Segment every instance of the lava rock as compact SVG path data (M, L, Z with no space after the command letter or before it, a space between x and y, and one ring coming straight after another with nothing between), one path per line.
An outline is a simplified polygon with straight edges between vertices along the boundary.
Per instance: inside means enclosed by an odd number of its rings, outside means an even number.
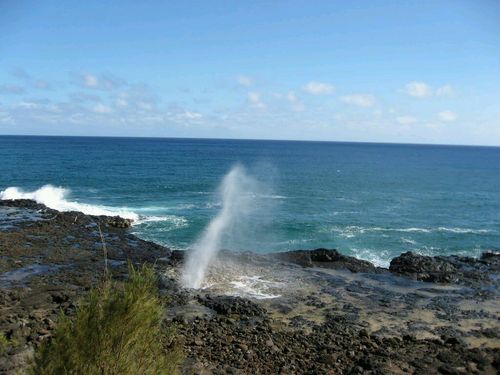
M112 217L107 220L107 225L111 226L112 227L125 229L131 227L133 220L124 218L117 216L113 217Z
M495 277L492 277L500 271L500 254L492 252L484 253L480 259L452 255L450 256L437 256L433 257L421 255L410 252L406 252L391 260L389 270L394 273L422 281L444 283L455 283L470 286L477 286L498 283Z
M334 249L328 249L321 248L313 250L297 250L278 253L273 255L275 258L300 265L304 267L319 267L335 269L347 269L354 273L361 272L366 272L379 273L384 272L384 270L375 266L371 263L367 261L344 255Z

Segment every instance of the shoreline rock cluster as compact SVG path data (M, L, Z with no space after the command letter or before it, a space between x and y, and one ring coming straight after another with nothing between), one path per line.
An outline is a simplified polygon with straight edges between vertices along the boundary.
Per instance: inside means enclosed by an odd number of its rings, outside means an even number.
M184 254L138 238L128 232L131 222L127 219L91 216L76 212L59 212L28 200L0 201L0 328L10 344L0 354L0 374L13 374L25 367L29 358L40 343L50 338L60 310L70 314L74 312L79 299L98 283L104 272L104 246L110 270L114 278L126 278L128 261L154 264L160 277L160 292L171 300L166 315L166 324L175 324L186 355L183 373L208 374L439 374L496 374L500 369L499 277L500 271L500 255L491 251L478 259L457 256L431 257L405 253L393 259L389 269L378 268L370 263L328 249L300 250L268 255L225 253L213 272L213 285L201 291L184 290L177 281ZM237 295L231 287L247 280L240 277L244 273L264 275L250 280L272 290L274 298ZM223 273L228 280L219 279Z

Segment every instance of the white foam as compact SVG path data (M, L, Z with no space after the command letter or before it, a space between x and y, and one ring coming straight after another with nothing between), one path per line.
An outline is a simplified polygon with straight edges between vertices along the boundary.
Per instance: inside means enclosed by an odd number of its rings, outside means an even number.
M171 215L165 215L163 216L147 216L143 217L141 216L138 220L134 221L133 225L139 225L147 223L160 222L166 222L170 223L176 228L178 228L183 227L187 225L187 219L181 216Z
M331 228L331 231L337 232L341 236L345 238L352 238L366 233L381 232L390 232L413 233L426 233L439 232L463 234L479 234L490 233L492 230L482 229L468 228L448 227L426 228L413 227L405 228L394 228L372 227L353 226L349 226L343 227L335 226Z
M235 289L235 293L231 293L238 296L247 297L258 299L271 299L280 297L282 296L278 294L274 294L270 293L270 289L282 287L282 283L275 282L266 280L259 276L241 276L238 280L230 282L231 286Z
M488 233L492 232L490 230L482 229L462 228L453 227L451 228L444 227L440 227L436 229L439 231L455 233L466 233L477 234Z
M278 195L260 195L261 198L270 199L287 199L287 197L286 196Z
M222 206L222 202L215 202L211 203L206 203L204 207L209 209L214 208L220 208Z
M50 208L60 211L78 211L88 215L93 215L98 216L102 215L109 216L117 216L133 220L139 220L139 215L125 208L119 208L81 203L74 201L67 200L71 190L60 187L56 187L51 185L46 185L36 190L31 192L25 192L17 187L10 187L0 192L0 199L4 199L8 200L15 199L30 199L45 205Z
M418 243L414 240L408 238L402 237L401 238L402 242L413 245L417 244Z
M377 229L383 230L401 232L412 232L429 233L433 231L432 229L424 228L420 228L413 227L409 228L389 228L385 229L383 228L379 228Z
M390 264L390 254L386 251L382 251L378 254L372 249L363 248L361 249L355 248L351 248L352 255L357 258L362 260L366 260L378 267L388 268Z

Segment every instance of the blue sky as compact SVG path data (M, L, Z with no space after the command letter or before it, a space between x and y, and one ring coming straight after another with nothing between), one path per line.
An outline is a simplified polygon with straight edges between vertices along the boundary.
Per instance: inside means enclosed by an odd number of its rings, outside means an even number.
M158 2L148 1L5 1L0 1L0 134L93 135L289 139L500 145L500 1L268 1L263 2L207 1Z

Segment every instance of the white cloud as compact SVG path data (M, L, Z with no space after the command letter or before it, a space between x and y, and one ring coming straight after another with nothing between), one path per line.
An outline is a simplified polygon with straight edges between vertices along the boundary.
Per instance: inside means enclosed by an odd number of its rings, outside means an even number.
M305 106L293 91L289 91L286 97L287 101L291 104L294 111L300 112L305 110Z
M84 74L82 78L83 78L83 82L84 86L91 88L97 88L99 84L99 81L97 77L91 74Z
M183 113L183 117L186 119L191 120L201 119L203 117L200 113L188 111L186 111Z
M405 86L403 91L408 95L421 98L434 96L443 97L451 97L455 95L455 92L452 86L448 84L435 89L430 85L424 82L418 81L414 81L405 85Z
M240 85L247 87L249 87L253 85L253 81L250 77L242 75L241 75L237 77L237 80Z
M436 95L438 96L447 97L451 97L455 95L455 92L452 86L450 85L445 85L436 89Z
M14 119L10 115L9 113L0 111L0 123L7 124L11 125L15 123Z
M396 120L399 124L404 125L409 125L413 124L417 122L417 119L411 116L399 116L401 117L397 117Z
M153 109L153 105L150 103L141 101L137 103L137 107L142 110L147 111L151 111Z
M442 124L431 122L427 123L426 122L425 127L426 127L430 129L431 129L435 130L440 129L442 128Z
M261 108L261 109L266 107L264 102L262 101L260 93L256 92L249 92L248 95L248 100L251 104L253 106L257 108Z
M109 107L100 103L93 107L93 110L95 113L104 114L112 113L113 112L112 108Z
M98 76L90 73L86 73L81 75L79 84L86 88L104 90L112 90L117 88L127 83L122 79L110 74L101 74Z
M23 101L18 104L18 105L20 108L27 109L37 109L42 107L42 104L34 102L27 101Z
M431 86L424 82L414 81L405 85L405 89L404 90L408 95L421 98L426 97L432 96L433 94L433 90Z
M117 107L121 107L123 108L128 106L128 102L124 97L120 97L116 99L116 105Z
M341 97L342 101L348 104L355 105L361 107L372 107L375 103L375 98L373 95L365 94L352 94L354 95L350 95Z
M314 95L321 95L330 94L334 93L335 89L333 85L327 83L312 81L305 85L303 89L307 92Z
M446 110L439 113L438 112L438 117L440 121L445 122L452 122L456 120L457 118L457 114L449 110Z

